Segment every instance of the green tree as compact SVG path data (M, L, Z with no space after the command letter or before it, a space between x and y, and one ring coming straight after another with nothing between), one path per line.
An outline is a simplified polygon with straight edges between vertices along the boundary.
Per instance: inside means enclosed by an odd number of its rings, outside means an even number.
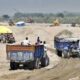
M3 20L9 20L10 16L6 14L2 16Z
M64 14L62 13L58 13L57 16L58 17L64 18Z

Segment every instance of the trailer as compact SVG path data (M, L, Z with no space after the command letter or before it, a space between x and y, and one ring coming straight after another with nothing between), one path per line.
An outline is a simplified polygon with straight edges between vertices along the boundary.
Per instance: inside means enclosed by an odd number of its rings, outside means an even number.
M6 47L7 59L10 60L10 67L12 70L17 69L21 66L19 65L23 65L23 68L27 68L28 67L30 69L39 69L40 67L44 67L49 65L49 58L47 54L45 53L44 49L44 45L28 45L30 46L22 45L6 45Z
M58 56L68 58L71 56L75 56L80 57L80 49L79 45L80 43L80 39L78 38L61 38L55 37L54 40L54 46L56 50Z

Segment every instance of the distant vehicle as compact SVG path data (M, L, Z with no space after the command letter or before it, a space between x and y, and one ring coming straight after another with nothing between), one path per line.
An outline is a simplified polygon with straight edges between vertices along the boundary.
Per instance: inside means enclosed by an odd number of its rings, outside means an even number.
M60 24L59 20L57 19L53 21L53 25L55 26L59 26Z
M16 23L16 26L25 26L26 25L24 21L20 21Z
M42 45L31 45L27 46L21 45L7 45L6 48L7 55L7 59L10 60L10 67L12 70L20 68L19 67L21 63L25 69L26 67L27 69L27 65L29 69L39 69L41 66L44 67L48 65L49 65L49 59L47 55L44 51L44 46Z
M80 39L76 38L61 38L55 37L54 42L54 46L56 49L57 55L63 57L67 58L71 56L75 56L80 57L80 52L79 45L79 41Z
M15 39L12 33L7 33L3 34L0 34L0 42L5 43L14 43L15 41Z
M9 25L10 26L14 26L16 24L11 20L10 19L8 23Z
M27 21L27 23L34 23L34 20L30 18L28 18Z
M72 23L71 25L72 27L76 27L76 23Z
M5 34L5 42L10 43L15 43L15 39L12 33L7 33L9 34Z
M0 42L7 43L14 43L15 42L15 38L14 38L12 30L11 30L5 26L0 26Z

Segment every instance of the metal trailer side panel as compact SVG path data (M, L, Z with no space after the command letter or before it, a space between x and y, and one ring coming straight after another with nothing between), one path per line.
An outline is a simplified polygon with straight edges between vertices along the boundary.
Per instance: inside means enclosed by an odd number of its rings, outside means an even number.
M11 61L20 62L24 62L33 61L34 59L34 53L30 51L19 51L21 52L17 51L19 52L16 51L15 52L11 52L10 55L10 59Z
M7 58L9 61L11 56L10 56L14 51L14 53L19 52L24 52L22 53L26 52L30 52L34 53L35 49L35 46L33 45L28 46L16 45L6 45L6 48Z
M56 39L58 40L55 39L54 43L54 47L58 50L63 50L65 47L70 48L70 47L72 43L71 41L66 40L66 41L62 39Z
M11 60L11 57L13 57L14 56L15 60L25 60L26 59L27 60L26 58L27 58L28 53L31 53L31 54L33 53L33 56L34 58L41 58L44 55L44 46L43 45L30 45L30 46L21 46L21 45L8 45L6 46L7 58L8 60ZM21 54L21 52L24 58L24 54L25 54L25 56L26 56L25 59L23 58L22 59L19 58L19 59L17 59L18 58L18 54ZM26 55L27 54L27 55Z

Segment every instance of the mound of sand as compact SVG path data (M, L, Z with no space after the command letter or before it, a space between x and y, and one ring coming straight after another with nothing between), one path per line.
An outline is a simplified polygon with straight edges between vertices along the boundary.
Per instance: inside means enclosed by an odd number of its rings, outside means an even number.
M74 34L70 31L65 29L65 30L62 31L57 34L56 37L62 38L71 37L72 37L72 34Z

